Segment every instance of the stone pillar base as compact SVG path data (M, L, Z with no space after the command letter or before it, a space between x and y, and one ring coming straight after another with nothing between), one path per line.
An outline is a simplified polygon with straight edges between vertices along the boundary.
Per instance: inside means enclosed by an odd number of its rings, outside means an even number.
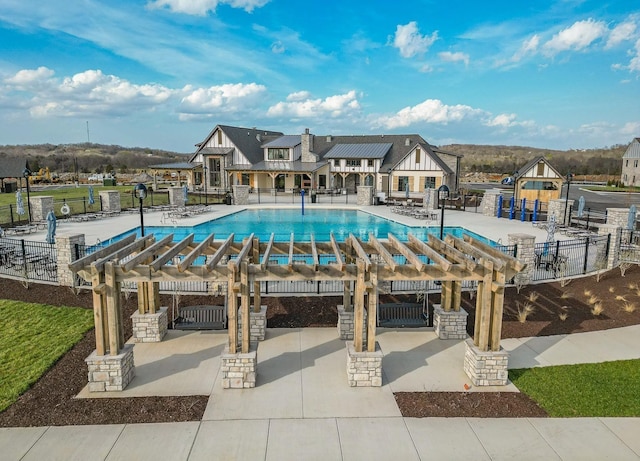
M265 339L267 319L266 320L267 306L262 304L260 312L257 313L250 310L250 342L262 341ZM241 308L238 311L238 341L242 342L242 317Z
M154 314L141 314L137 311L131 315L133 331L133 336L134 342L142 343L155 342L161 342L167 332L168 326L168 307L162 307Z
M464 362L464 370L472 382L473 386L499 386L506 385L508 381L508 352L501 347L499 351L481 351L474 343L472 339L468 339L465 343L466 347Z
M349 386L354 387L382 387L382 362L383 354L378 342L376 342L376 348L375 352L356 352L352 342L347 342L347 374Z
M452 311L446 312L438 305L434 305L434 316L433 323L435 332L439 339L467 339L467 332L466 330L468 313L461 308L460 311Z
M337 305L338 317L338 324L337 326L340 340L354 340L354 311L346 311L343 305ZM367 338L367 312L365 309L364 314L363 338Z
M84 359L88 366L88 388L89 392L99 392L120 391L124 390L133 379L135 375L134 357L132 344L126 344L119 355L114 356L110 355L97 356L95 349L90 356Z
M257 343L252 343L248 353L229 353L229 348L226 346L221 356L222 388L226 389L239 389L254 388L256 384L257 354Z

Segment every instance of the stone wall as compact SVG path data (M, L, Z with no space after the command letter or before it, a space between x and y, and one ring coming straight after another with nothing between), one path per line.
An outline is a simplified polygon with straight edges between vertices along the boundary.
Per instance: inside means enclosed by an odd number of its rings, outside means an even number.
M102 211L107 212L114 213L118 213L121 211L120 194L118 191L108 190L99 191L99 195L102 207Z
M168 190L169 201L170 205L178 207L182 207L186 205L185 195L183 187L169 187Z
M134 342L144 343L153 342L161 342L167 332L168 326L168 307L162 307L155 313L142 314L137 311L131 315L133 330L133 338Z
M516 255L517 259L526 264L527 264L526 268L515 276L516 284L525 285L530 283L533 278L535 267L535 236L517 233L515 234L508 234L508 245L517 245Z
M75 285L74 276L67 265L76 260L76 245L85 245L85 234L57 234L55 240L55 244L57 255L57 275L59 285L71 287Z
M266 331L266 327L267 319L266 321L267 306L262 304L260 312L257 313L252 310L250 312L250 342L262 341L265 339ZM238 323L238 341L242 341L243 336L242 323L242 309L240 308L237 315Z
M378 342L376 342L375 352L356 352L352 342L347 342L347 374L349 386L354 387L382 387L382 362L383 354Z
M474 343L472 339L468 339L465 343L466 348L464 362L464 371L471 380L474 386L502 386L507 384L508 380L508 353L501 347L499 352L487 351L481 351Z
M607 224L601 224L598 229L598 235L611 235L610 239L609 250L607 261L607 269L611 269L617 267L619 263L619 257L622 240L622 232L620 227L618 226Z
M120 391L124 390L133 379L135 375L134 357L132 344L125 344L120 354L114 356L110 355L98 356L94 350L90 356L85 359L88 367L88 388L89 392L99 392Z
M629 208L607 208L607 214L606 223L614 226L618 226L622 229L628 229L628 222L630 210Z
M242 389L253 388L256 386L257 364L257 343L252 343L248 353L239 353L231 354L227 345L221 356L222 387L225 389Z
M438 194L437 189L431 188L427 188L424 192L423 202L425 209L430 210L434 210L439 208L438 200Z
M448 339L467 339L467 330L466 332L468 313L461 308L460 311L444 311L440 305L434 305L434 318L433 320L434 330L439 339L447 340Z
M373 204L373 186L358 186L357 191L357 206L368 206Z
M553 199L549 201L548 207L547 220L551 220L551 216L555 216L556 223L569 225L571 209L572 209L575 200L569 200L568 202L564 199ZM564 214L566 209L566 215Z
M54 200L52 196L31 196L29 200L31 209L31 221L35 222L42 221L46 221L46 217L49 212L50 211L54 210Z
M249 196L250 186L246 185L233 185L234 200L234 204L239 205L249 205Z

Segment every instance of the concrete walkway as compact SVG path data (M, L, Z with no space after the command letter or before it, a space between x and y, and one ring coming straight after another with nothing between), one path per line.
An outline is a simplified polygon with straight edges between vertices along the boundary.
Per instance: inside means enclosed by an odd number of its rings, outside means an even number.
M347 384L345 346L334 328L270 329L258 349L258 381L255 390L222 390L219 373L219 357L227 332L170 332L161 344L135 344L136 378L125 391L103 397L157 395L211 395L202 422L0 429L0 459L7 460L121 460L188 460L210 459L310 460L513 459L615 460L640 459L640 418L583 418L557 419L401 418L392 392L432 390L462 391L468 380L462 369L464 342L438 340L431 329L398 330L380 329L378 338L385 357L383 387L352 389ZM503 345L510 353L510 368L640 358L640 325L593 333L504 340ZM470 391L518 391L511 385L502 388L474 388ZM79 398L89 395L83 390Z

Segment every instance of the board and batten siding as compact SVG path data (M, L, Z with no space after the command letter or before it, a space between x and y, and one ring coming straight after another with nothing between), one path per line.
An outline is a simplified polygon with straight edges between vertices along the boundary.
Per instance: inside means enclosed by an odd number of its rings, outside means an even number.
M538 179L545 178L551 180L561 178L547 163L543 162L539 162L523 174L521 177L526 178L534 178Z
M235 145L226 135L223 130L217 129L213 134L208 140L204 147L218 147L233 148L233 154L232 165L250 165L250 163L244 155L237 149Z

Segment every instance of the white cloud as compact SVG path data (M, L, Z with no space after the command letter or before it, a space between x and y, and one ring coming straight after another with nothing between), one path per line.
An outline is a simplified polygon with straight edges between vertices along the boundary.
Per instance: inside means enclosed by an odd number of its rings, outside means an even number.
M438 38L438 32L436 31L430 36L421 35L418 29L417 22L413 21L405 25L398 25L395 34L393 42L393 46L399 50L402 57L409 58L419 54L424 54Z
M637 136L640 131L640 121L636 121L634 122L629 122L625 123L623 127L620 130L621 133L626 135L633 136Z
M516 125L515 120L517 115L513 114L501 114L488 120L485 124L486 126L495 127L508 127Z
M269 2L269 0L150 0L147 5L150 9L159 9L166 8L175 13L181 13L191 15L198 15L203 16L210 12L214 12L219 4L226 4L234 8L238 8L243 9L248 12L252 12L256 8L260 8Z
M271 51L276 54L281 54L283 53L287 50L281 41L275 41L271 46Z
M635 54L630 61L629 65L628 67L630 71L635 72L640 72L640 39L638 39L635 44Z
M635 22L631 18L629 20L618 25L611 30L609 37L606 44L606 48L611 48L625 41L631 40L635 33L637 27Z
M377 119L377 124L389 129L401 128L409 126L413 124L422 122L426 123L445 124L452 122L458 122L469 117L476 117L484 114L484 111L465 105L444 105L441 100L433 99L428 99L417 105L403 108L394 115L390 116L382 116Z
M288 101L303 101L310 98L311 96L310 92L306 91L298 91L300 92L295 92L288 95L286 99Z
M187 93L182 99L180 103L179 110L181 114L200 115L204 114L209 116L212 112L219 113L223 112L226 113L249 109L261 100L266 91L266 87L253 83L247 84L238 83L234 84L226 84L204 88L195 88L187 87L183 90Z
M452 52L446 51L438 53L439 58L446 62L457 62L461 61L465 63L467 67L469 63L469 55L465 53L461 52Z
M518 62L528 55L531 55L536 53L538 49L540 41L540 36L536 34L531 37L523 42L519 50L512 56L511 61L514 62Z
M553 36L552 39L544 44L543 49L546 55L553 56L560 52L570 50L580 51L586 48L598 39L604 36L608 29L604 22L589 19L576 22L571 26L562 30Z
M18 71L14 76L5 79L5 82L17 89L21 89L26 90L32 88L37 88L46 83L55 73L54 71L45 67L40 67L37 69L26 69Z
M337 117L357 113L360 109L360 105L355 91L352 90L347 93L338 95L330 96L324 99L311 99L309 94L302 92L294 93L287 98L287 102L280 102L270 107L267 112L267 116L272 117L295 117L308 118ZM305 100L302 96L306 96Z

